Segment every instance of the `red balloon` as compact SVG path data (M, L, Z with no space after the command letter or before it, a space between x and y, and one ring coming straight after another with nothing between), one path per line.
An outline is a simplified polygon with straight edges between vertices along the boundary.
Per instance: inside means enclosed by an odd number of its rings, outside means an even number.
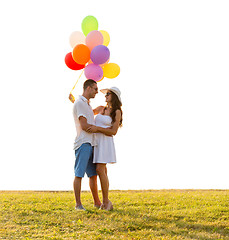
M73 70L79 70L84 68L86 66L84 65L79 64L74 61L72 56L72 52L69 52L65 57L65 63L67 66L68 67Z

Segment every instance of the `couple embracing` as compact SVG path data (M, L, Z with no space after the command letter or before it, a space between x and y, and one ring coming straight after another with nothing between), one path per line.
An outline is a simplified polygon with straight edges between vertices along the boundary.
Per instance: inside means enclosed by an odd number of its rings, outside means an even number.
M113 140L113 136L117 133L118 129L122 124L122 111L121 107L122 105L119 88L114 87L107 89L102 89L101 92L105 94L105 100L107 104L106 106L100 106L93 110L90 105L89 100L94 97L98 92L97 83L93 80L89 79L84 82L83 89L83 93L74 104L73 110L73 114L77 132L77 136L74 143L75 157L75 176L73 184L77 210L85 210L81 202L81 183L82 179L86 173L89 178L89 184L94 201L94 206L106 210L112 210L113 206L108 197L109 183L106 164L109 163L116 163L116 158L115 149ZM97 174L100 177L103 202L102 204L98 195L97 178Z

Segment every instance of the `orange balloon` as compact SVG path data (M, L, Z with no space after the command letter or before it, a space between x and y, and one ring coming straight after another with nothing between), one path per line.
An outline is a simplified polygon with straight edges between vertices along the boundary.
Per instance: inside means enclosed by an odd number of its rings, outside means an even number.
M98 81L96 82L101 82L104 78L104 76Z
M86 64L90 59L90 51L88 47L86 45L82 44L79 44L75 46L72 53L72 56L75 62L82 65Z

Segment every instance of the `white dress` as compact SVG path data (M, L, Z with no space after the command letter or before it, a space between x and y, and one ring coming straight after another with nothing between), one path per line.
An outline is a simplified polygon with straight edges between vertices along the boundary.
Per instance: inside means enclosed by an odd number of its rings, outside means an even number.
M116 161L116 156L114 143L113 138L113 136L107 136L104 134L100 133L96 133L96 138L97 144L94 148L94 152L93 163L115 163ZM95 125L100 127L107 128L112 126L112 119L110 116L106 115L98 114L95 118Z

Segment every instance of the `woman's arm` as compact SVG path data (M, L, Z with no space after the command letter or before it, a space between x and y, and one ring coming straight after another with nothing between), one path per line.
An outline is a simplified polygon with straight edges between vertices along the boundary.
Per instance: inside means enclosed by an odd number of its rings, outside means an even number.
M97 108L93 109L94 116L95 115L96 115L100 113L104 110L105 107L103 106L98 106Z
M106 134L104 135L111 136L116 135L117 131L118 131L119 125L121 118L121 112L120 110L116 110L116 114L115 121L112 126L113 127L108 128L104 128L96 126L97 130L96 132ZM90 127L85 131L90 132L91 132L94 130Z

